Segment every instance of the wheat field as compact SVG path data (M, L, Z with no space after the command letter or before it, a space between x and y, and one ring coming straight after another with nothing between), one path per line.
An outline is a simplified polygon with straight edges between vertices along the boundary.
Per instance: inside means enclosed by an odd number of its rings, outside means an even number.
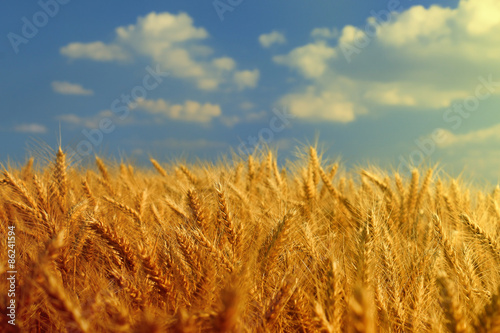
M4 277L0 282L1 326L5 332L472 332L500 332L500 242L500 188L488 193L436 172L436 168L414 170L409 177L373 168L348 172L323 158L314 147L307 147L299 160L280 169L272 150L215 164L201 163L190 165L178 162L164 165L151 158L151 168L141 168L125 163L108 162L96 157L96 166L84 167L71 164L70 158L59 148L48 163L31 159L22 167L6 167L0 177L0 209L1 233L0 272L6 277L8 226L15 226L16 271L16 326L8 324L8 282Z

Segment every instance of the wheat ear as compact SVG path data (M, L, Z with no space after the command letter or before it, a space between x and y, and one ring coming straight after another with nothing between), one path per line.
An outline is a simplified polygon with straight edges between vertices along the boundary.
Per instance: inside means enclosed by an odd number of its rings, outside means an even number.
M150 160L154 167L158 172L158 173L164 177L168 177L166 176L168 175L166 171L155 159L151 158Z
M194 189L190 189L187 193L188 204L192 211L193 216L195 221L198 226L203 228L207 227L207 223L203 209L197 193Z
M185 166L184 165L180 165L179 168L184 175L185 173L185 175L191 183L192 185L196 186L198 182L198 178Z
M193 233L194 238L200 243L200 245L207 249L210 255L215 259L230 273L234 271L234 265L227 259L225 255L210 242L203 233L197 230L194 230Z
M282 282L282 284L279 290L271 300L264 315L266 325L270 330L274 327L277 320L279 316L282 312L286 304L295 290L298 280L293 281L289 278L285 278Z
M456 298L452 295L451 287L446 276L442 272L437 276L436 282L438 286L440 294L440 302L445 315L448 321L447 326L450 332L457 333L468 333L468 326L461 308L457 303Z
M117 233L107 226L100 221L94 218L89 218L88 222L88 227L95 232L98 236L102 238L106 243L119 257L122 264L126 266L129 270L134 271L136 270L136 257L130 245L124 238L120 237Z
M219 212L221 217L221 221L224 226L224 230L225 230L228 241L233 247L233 251L237 244L237 237L231 215L230 215L224 192L223 192L221 184L217 184L215 188L217 193Z
M113 199L103 195L103 199L117 208L127 215L131 217L137 222L141 223L141 217L138 211L132 208Z
M96 155L95 160L96 164L101 175L106 182L109 182L111 179L110 175L106 166L104 162L97 156Z
M57 282L56 278L44 270L41 271L42 278L38 285L46 294L51 305L66 325L66 327L72 331L83 332L90 332L89 328L90 326L88 322L83 317L80 310L68 297L65 292L63 287Z
M474 235L485 242L488 246L494 255L498 258L500 255L500 246L497 241L490 236L481 228L475 223L471 220L469 216L465 214L461 214L460 217L461 221L465 224Z

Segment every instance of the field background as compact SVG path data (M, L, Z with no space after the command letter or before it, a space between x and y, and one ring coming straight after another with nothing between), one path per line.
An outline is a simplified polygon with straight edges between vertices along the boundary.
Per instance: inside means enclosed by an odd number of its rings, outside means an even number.
M494 332L500 324L499 275L500 188L490 192L475 189L434 169L414 170L410 176L389 173L373 168L347 172L338 164L323 160L314 147L302 150L302 158L280 169L271 150L229 163L184 165L180 163L162 165L151 158L151 168L141 168L125 163L107 162L97 156L95 167L70 166L71 160L60 148L47 163L32 159L22 168L7 167L0 179L1 248L7 249L7 227L15 224L17 260L17 331L120 332L419 332ZM0 253L0 272L7 271L7 251ZM0 294L0 312L7 313L7 296ZM2 290L8 290L7 280L1 279ZM1 315L1 326L6 328L6 315Z

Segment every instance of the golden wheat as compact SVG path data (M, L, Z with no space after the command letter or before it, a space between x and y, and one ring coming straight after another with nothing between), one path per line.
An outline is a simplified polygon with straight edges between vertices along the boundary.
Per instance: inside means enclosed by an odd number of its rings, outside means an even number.
M473 332L497 332L500 324L500 242L500 188L480 190L448 176L438 169L413 169L410 174L388 173L371 166L365 169L345 170L341 164L329 161L314 147L308 147L299 160L279 167L276 155L269 151L215 165L161 164L151 158L151 170L121 162L113 165L97 157L95 166L87 169L74 165L62 147L57 150L52 162L45 167L32 157L21 169L5 168L0 179L0 244L6 248L8 225L16 225L17 323L20 331L56 332ZM7 271L7 250L0 254L0 272ZM0 309L6 314L8 298L0 294ZM8 290L8 281L4 278L0 283L3 291ZM0 325L7 328L4 316Z

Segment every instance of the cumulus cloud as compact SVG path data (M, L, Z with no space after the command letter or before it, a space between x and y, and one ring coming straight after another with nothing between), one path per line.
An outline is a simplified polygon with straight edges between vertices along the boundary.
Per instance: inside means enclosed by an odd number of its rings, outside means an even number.
M254 122L261 120L266 117L267 113L267 112L263 110L259 112L246 112L242 115L238 115L224 116L220 119L222 123L228 127L232 127L237 124L245 122L245 123Z
M318 43L310 44L296 48L286 55L275 56L273 59L275 63L285 65L299 71L305 78L317 78L324 74L328 67L328 60L335 57L337 53L335 49L326 45L324 42L316 42Z
M335 28L331 29L327 28L314 28L311 33L311 37L315 38L316 39L334 39L339 37L339 31Z
M213 60L213 63L217 68L228 71L232 71L236 66L236 65L235 61L231 58L227 57L221 57L223 58L218 58Z
M450 106L452 100L465 99L472 93L465 90L454 89L444 90L436 93L437 86L430 84L424 84L417 82L398 82L398 84L381 82L372 82L367 84L357 83L358 87L363 87L365 92L363 96L365 101L380 105L395 106L421 107L434 109L445 108Z
M112 118L115 116L111 110L104 110L92 116L80 116L72 113L68 114L62 114L56 117L55 119L64 123L75 126L91 128L99 128L99 122L104 118ZM119 123L123 125L125 123L122 119Z
M76 59L80 58L89 59L96 61L103 61L101 62L117 60L121 61L128 60L130 57L124 49L118 45L107 45L102 42L98 41L97 42L87 43L81 43L77 42L71 43L64 47L60 48L60 53L70 58Z
M331 86L331 89L325 89L319 88L314 85L310 85L303 91L289 94L283 97L280 102L288 107L291 113L302 118L321 119L345 123L353 121L358 113L364 112L364 110L355 110L355 104L340 90L336 90L336 87Z
M94 93L92 90L83 88L80 84L76 84L64 81L53 81L51 84L53 91L60 94L71 95L93 95Z
M286 42L286 37L281 33L277 31L272 31L271 33L265 34L261 34L258 39L262 47L267 48L268 48L275 44L285 44Z
M234 81L238 89L239 90L243 90L247 88L255 88L257 85L259 79L260 73L257 69L252 71L247 70L245 71L239 71L234 73Z
M202 104L198 102L189 100L185 101L184 104L172 104L162 99L152 100L138 99L136 109L143 110L149 113L166 117L170 119L192 122L207 123L211 122L213 118L220 117L222 113L219 105L208 103Z
M208 91L217 89L222 85L231 86L235 84L241 88L240 81L235 81L237 72L236 63L231 57L215 57L213 49L202 43L210 36L203 27L196 27L191 17L187 13L172 14L168 12L158 13L152 12L145 16L138 18L136 23L126 26L120 26L115 29L116 37L111 43L104 43L100 41L88 43L72 43L60 49L62 54L70 58L88 59L96 61L120 61L132 59L139 56L143 56L149 58L170 73L173 77L193 82L197 88ZM257 85L255 81L250 84L243 85L243 88L253 88Z
M16 125L14 128L14 132L33 134L43 134L47 132L47 128L44 125L35 123L29 123L25 124Z
M500 53L500 2L492 0L461 0L456 8L447 8L434 5L427 8L416 6L390 14L390 19L384 22L375 17L367 18L366 25L359 27L348 25L340 29L337 37L334 29L316 28L311 33L313 41L273 58L274 62L296 71L304 80L289 93L279 98L278 103L287 105L295 114L305 117L343 122L355 120L359 114L391 107L435 110L448 107L456 100L472 95L478 83L477 77L492 75L495 82L500 80L500 65L497 58ZM500 94L499 87L493 94ZM307 105L313 105L304 110Z
M495 125L487 128L477 130L462 134L455 134L447 130L441 130L445 135L443 141L439 143L439 146L444 148L458 145L471 144L483 144L496 143L500 142L500 123Z

